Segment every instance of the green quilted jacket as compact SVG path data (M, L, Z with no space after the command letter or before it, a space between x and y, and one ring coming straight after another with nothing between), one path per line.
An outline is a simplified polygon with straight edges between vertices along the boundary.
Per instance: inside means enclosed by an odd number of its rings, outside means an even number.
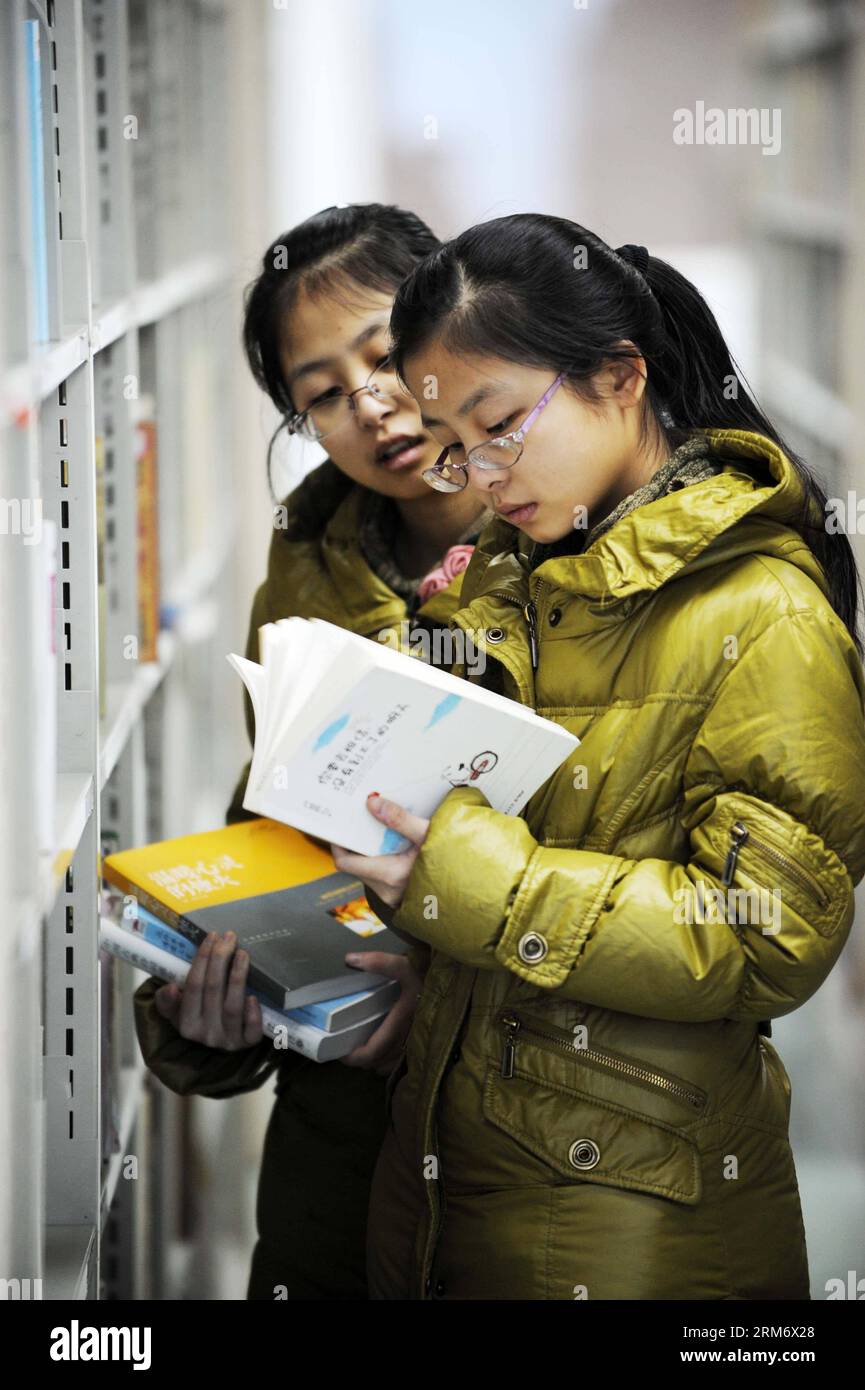
M797 1179L787 1131L792 1089L766 1022L796 1010L819 988L840 955L854 919L854 886L865 875L865 680L853 643L829 604L823 570L789 521L802 508L802 485L782 451L757 433L709 430L706 438L723 471L630 512L582 552L532 563L532 542L499 519L484 530L465 575L454 625L472 633L488 659L482 680L578 735L582 743L516 818L492 811L479 788L455 788L435 812L393 925L433 948L405 1058L389 1087L390 1125L375 1177L370 1215L370 1291L376 1298L808 1299L809 1281Z

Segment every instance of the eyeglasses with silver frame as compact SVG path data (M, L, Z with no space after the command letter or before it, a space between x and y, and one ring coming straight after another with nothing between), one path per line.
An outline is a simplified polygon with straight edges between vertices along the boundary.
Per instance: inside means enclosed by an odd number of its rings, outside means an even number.
M513 467L522 455L526 435L565 378L565 373L560 373L527 416L518 429L475 446L469 450L464 463L458 464L449 461L451 445L444 449L432 467L424 471L421 476L434 489L445 492L463 491L468 481L468 465L473 464L482 470L496 471Z

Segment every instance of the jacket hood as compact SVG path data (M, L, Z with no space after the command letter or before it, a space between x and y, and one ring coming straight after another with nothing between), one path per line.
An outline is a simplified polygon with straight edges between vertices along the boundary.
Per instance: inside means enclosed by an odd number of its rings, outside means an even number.
M783 451L769 439L752 431L711 429L704 432L708 451L722 463L722 471L713 477L669 493L626 514L583 553L555 557L538 565L537 575L562 590L582 597L605 612L622 604L629 612L638 601L677 577L739 557L758 553L781 558L800 567L828 598L828 586L822 566L797 530L807 506L803 481ZM465 583L464 593L525 591L527 571L532 571L536 544L497 518L485 531L477 548L488 563ZM823 525L822 513L812 500L808 519L816 526Z

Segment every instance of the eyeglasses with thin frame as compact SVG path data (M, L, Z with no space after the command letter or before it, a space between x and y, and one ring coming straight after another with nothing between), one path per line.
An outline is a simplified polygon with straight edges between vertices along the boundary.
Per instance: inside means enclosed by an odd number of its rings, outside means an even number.
M446 492L463 491L468 481L468 465L473 464L482 470L493 471L512 468L522 455L526 435L565 378L563 373L558 375L522 423L518 429L475 446L469 450L463 464L448 462L451 446L446 447L431 468L424 471L421 476L434 489Z
M344 427L357 412L358 406L355 398L366 391L376 400L384 400L389 397L398 397L405 394L389 357L385 357L373 370L365 384L348 393L339 391L327 396L291 416L288 423L289 434L298 434L307 439L320 442Z

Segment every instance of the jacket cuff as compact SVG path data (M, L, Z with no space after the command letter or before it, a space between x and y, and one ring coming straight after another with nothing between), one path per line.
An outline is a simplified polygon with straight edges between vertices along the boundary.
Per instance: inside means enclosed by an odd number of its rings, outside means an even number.
M601 913L623 863L622 858L576 849L557 849L538 846L530 859L517 892L496 952L497 963L524 979L545 989L554 989L563 985L576 966L588 938ZM536 924L543 922L543 932Z
M489 969L501 964L497 953L507 914L537 844L523 819L494 811L478 788L456 788L450 791L431 817L428 834L414 864L402 902L390 924L469 966Z
M137 988L133 995L135 1027L144 1062L163 1084L179 1095L195 1094L210 1097L226 1097L256 1089L276 1067L288 1063L300 1054L275 1050L272 1039L266 1036L248 1048L232 1051L215 1048L183 1037L173 1024L159 1013L153 996L165 982L151 976Z

